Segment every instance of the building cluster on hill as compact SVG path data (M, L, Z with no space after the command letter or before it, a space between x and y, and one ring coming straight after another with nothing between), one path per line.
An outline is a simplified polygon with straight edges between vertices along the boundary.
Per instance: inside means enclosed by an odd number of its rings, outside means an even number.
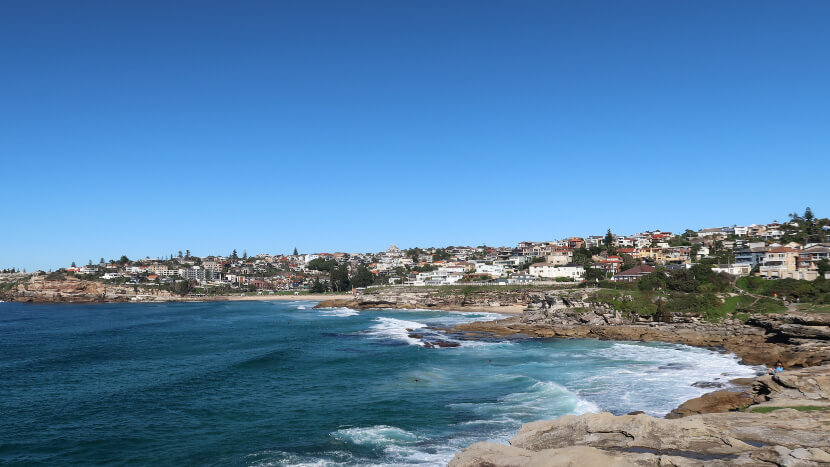
M694 264L708 264L713 271L739 276L753 275L769 279L787 278L809 280L830 276L830 219L816 219L808 209L804 216L790 215L790 221L758 225L705 228L697 231L687 230L679 234L657 230L623 236L612 233L609 228L606 234L539 242L524 241L513 247L466 246L400 249L393 245L384 251L373 253L326 253L277 255L265 254L239 256L236 251L227 256L194 257L188 252L166 258L134 260L123 258L79 267L73 265L59 271L99 280L164 286L185 282L194 287L274 291L309 289L316 291L333 290L341 291L373 285L429 286L459 284L518 284L596 280L632 281L659 268L668 270L689 268Z

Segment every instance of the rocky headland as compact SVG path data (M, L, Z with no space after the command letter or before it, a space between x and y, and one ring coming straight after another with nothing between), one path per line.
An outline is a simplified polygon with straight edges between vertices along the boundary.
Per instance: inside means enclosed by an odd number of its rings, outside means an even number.
M45 275L34 275L18 282L14 288L4 292L0 291L0 300L33 303L93 303L143 301L173 301L182 300L182 297L165 290L151 290L141 289L128 285L117 285L85 280L71 276L67 276L60 279L50 279Z

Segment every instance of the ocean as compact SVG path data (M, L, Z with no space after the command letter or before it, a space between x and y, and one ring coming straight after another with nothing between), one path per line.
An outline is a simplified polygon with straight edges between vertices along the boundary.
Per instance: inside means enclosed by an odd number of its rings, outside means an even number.
M698 387L694 383L726 384L732 378L754 376L759 369L742 365L733 355L673 344L604 341L509 338L467 340L441 330L465 321L498 319L496 313L386 310L313 309L314 301L138 304L46 305L0 303L0 464L161 465L229 465L252 466L305 465L445 465L457 451L477 441L506 442L524 422L586 412L608 411L619 415L638 410L660 417L686 400L712 390ZM429 348L423 344L437 340L459 343L459 347Z

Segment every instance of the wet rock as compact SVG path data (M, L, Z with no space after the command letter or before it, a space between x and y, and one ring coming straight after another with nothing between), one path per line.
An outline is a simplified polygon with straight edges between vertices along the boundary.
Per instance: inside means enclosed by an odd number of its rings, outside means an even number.
M707 382L703 381L705 382L696 382L691 384L691 386L701 388L723 388L724 384L723 383L713 382Z

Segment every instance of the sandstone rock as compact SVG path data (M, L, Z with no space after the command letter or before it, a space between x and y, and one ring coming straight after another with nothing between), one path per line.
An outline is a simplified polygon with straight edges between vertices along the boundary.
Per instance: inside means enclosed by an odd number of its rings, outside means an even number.
M665 416L669 419L683 417L696 414L713 413L733 411L749 405L754 402L752 396L744 392L737 392L726 390L721 390L705 394L703 396L687 401Z

